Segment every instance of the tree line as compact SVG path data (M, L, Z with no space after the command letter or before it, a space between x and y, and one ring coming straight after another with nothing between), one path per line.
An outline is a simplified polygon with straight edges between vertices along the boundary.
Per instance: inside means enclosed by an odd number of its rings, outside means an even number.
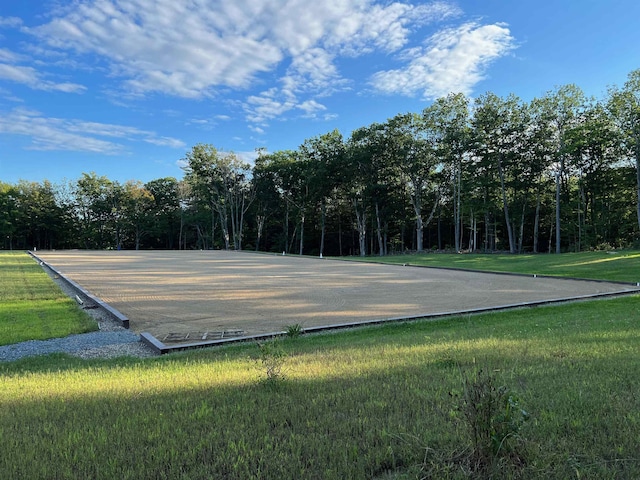
M640 69L631 72L622 87L611 87L603 99L589 98L575 85L561 86L527 103L513 94L503 97L488 92L472 101L461 93L439 98L421 112L401 113L386 121L358 128L346 139L336 130L305 140L298 149L269 153L261 149L253 166L209 144L197 144L183 157L184 178L161 178L145 183L134 181L122 183L86 172L77 181L55 186L49 182L0 183L0 244L4 249L53 248L128 249L244 249L318 255L385 255L398 252L433 250L467 251L556 252L640 245Z

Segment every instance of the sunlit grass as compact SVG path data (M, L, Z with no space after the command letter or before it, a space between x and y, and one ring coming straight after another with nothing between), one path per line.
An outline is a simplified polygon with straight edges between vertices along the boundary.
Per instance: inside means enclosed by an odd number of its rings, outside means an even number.
M521 467L522 478L633 478L640 476L640 459L636 441L640 433L640 348L640 297L632 297L426 322L415 322L284 340L280 344L287 353L284 380L272 388L265 384L255 344L189 352L147 360L83 361L62 356L24 360L0 366L0 428L5 449L0 450L0 471L16 478L81 478L374 478L390 470L417 478L428 447L438 459L451 458L469 443L453 398L461 389L461 372L487 368L516 394L533 419L523 427L527 464ZM453 478L464 478L461 469L452 473Z
M36 262L25 253L13 252L1 252L0 257L0 346L28 340L42 340L50 338L63 337L73 333L80 333L98 329L96 323L60 290Z
M455 268L495 272L507 272L616 281L629 282L635 283L640 282L640 253L633 251L620 251L618 252L595 252L569 253L558 255L547 254L529 255L487 254L446 254L434 253L381 257L351 258L355 260L361 260L397 264L406 264L424 266Z
M275 383L266 383L258 346L250 344L187 352L149 359L82 360L60 354L0 364L0 478L188 479L313 478L323 479L422 478L430 471L433 478L470 478L459 459L471 442L457 406L463 374L483 369L490 372L517 397L531 418L522 426L520 452L525 463L498 471L492 478L640 478L640 454L637 441L640 436L640 297L636 296L419 322L402 323L279 340L285 353L284 378ZM638 253L614 262L598 254L545 259L522 260L518 268L579 269L589 266L620 280L637 266ZM450 256L449 262L462 260L492 265L494 257ZM616 263L617 272L604 267Z

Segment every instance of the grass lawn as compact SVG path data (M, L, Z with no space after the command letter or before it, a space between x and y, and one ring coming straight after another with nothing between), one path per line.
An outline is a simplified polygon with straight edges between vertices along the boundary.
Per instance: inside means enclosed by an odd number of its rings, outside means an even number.
M25 253L13 252L1 252L0 257L0 346L28 340L41 340L58 337L62 337L75 333L81 333L98 329L96 323L84 312L77 307L76 303L62 292L35 261Z
M419 265L423 266L455 268L494 272L508 272L557 276L640 283L640 251L620 251L618 252L595 252L569 253L558 255L547 254L525 255L495 254L441 254L437 253L404 255L396 255L384 257L350 257L350 259L387 263Z
M146 360L122 359L85 361L61 355L42 357L0 364L0 478L190 479L313 478L321 479L494 478L612 478L640 479L640 296L618 298L431 321L396 324L280 340L269 353L254 344L186 352ZM487 435L491 457L480 457L470 427L507 432L505 436ZM266 368L281 359L283 378L267 379ZM481 408L474 412L473 407L491 407L488 417ZM498 403L483 403L482 398L496 398Z

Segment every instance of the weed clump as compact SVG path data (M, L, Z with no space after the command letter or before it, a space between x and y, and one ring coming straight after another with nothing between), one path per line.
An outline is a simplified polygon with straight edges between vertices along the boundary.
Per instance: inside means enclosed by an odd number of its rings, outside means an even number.
M258 343L260 354L258 361L265 375L264 381L268 384L274 386L281 382L285 377L283 370L287 357L287 353L276 339L265 343Z
M462 391L461 395L454 395L459 401L456 407L470 436L471 444L468 467L474 476L490 476L498 470L519 468L523 466L525 461L521 433L521 428L530 416L520 405L517 397L505 385L499 385L495 375L483 368L470 376L463 371Z
M286 328L286 333L287 337L292 338L296 338L300 336L304 331L301 325L299 324L294 324L292 325L288 325Z

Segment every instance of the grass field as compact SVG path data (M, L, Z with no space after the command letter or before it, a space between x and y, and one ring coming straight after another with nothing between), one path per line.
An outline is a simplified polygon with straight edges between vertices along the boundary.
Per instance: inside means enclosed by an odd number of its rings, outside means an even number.
M621 251L619 252L595 252L569 253L558 255L539 254L535 255L485 254L433 254L411 255L397 255L385 257L365 257L365 261L377 261L385 263L403 264L466 269L493 272L508 272L615 281L630 282L636 283L640 281L640 252L634 251ZM356 261L361 258L351 257Z
M84 361L61 355L27 359L0 365L0 478L192 479L397 478L640 478L640 296L631 297L544 307L427 322L406 323L327 334L283 339L269 349L252 344L189 352L145 360L124 359ZM480 457L470 427L489 430L497 426L510 427L490 457ZM499 401L495 404L471 403L478 390ZM620 262L620 277L630 275L635 257ZM282 375L267 376L267 367L282 366ZM480 408L493 405L489 423Z
M76 303L63 293L32 258L23 253L14 253L2 252L0 258L0 346L28 340L41 340L58 337L63 337L73 333L81 333L97 329L97 324L85 313L77 307Z

